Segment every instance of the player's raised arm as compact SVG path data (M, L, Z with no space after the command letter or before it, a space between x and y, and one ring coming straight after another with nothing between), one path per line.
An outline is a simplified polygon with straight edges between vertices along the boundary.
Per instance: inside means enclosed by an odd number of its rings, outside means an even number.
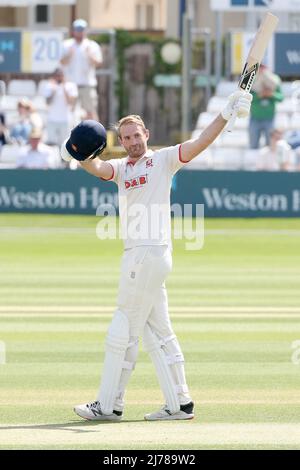
M234 113L236 114L238 118L244 118L249 116L252 98L252 94L241 91L238 91L229 96L227 105L223 110L203 131L198 138L187 141L182 144L181 154L183 162L188 162L194 158L207 148L220 134Z
M99 178L101 178L105 180L109 180L112 179L114 171L112 167L108 162L102 161L97 158L98 159L92 160L88 160L80 163L83 169L87 171L89 173Z
M97 158L103 151L105 149L107 140L105 128L99 122L91 120L87 120L82 122L72 130L70 138L65 141L61 148L61 155L63 160L69 161L73 158L80 162L81 165L86 171L95 176L108 180L113 177L113 168L109 163L102 161Z

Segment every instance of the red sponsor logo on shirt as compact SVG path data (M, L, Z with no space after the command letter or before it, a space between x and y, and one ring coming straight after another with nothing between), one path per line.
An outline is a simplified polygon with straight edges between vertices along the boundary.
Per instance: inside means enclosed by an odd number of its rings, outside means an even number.
M132 179L130 180L126 180L125 183L125 189L130 189L140 187L146 184L147 184L147 175L143 175Z

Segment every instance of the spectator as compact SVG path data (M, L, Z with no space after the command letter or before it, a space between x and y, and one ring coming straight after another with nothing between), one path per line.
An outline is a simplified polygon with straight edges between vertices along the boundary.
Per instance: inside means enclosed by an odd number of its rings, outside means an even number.
M258 170L273 171L291 171L293 168L293 152L290 145L283 139L283 132L278 129L273 129L270 133L270 146L263 147L259 152L257 167Z
M30 135L29 142L29 146L23 147L20 151L16 161L16 168L35 169L47 169L54 168L58 167L57 159L52 148L48 146L41 142L42 136L42 130L39 128L33 128Z
M44 94L48 104L48 116L47 123L48 143L54 145L61 146L68 136L69 135L72 123L72 112L78 96L78 90L76 84L66 81L63 70L61 68L57 68L54 72L52 79L49 80L44 90Z
M44 127L44 123L42 118L40 114L36 111L32 103L31 102L30 114L29 116L32 129L39 129L42 131Z
M30 117L32 110L32 105L31 101L26 98L24 98L18 101L18 120L12 128L10 132L10 136L12 141L20 144L20 145L28 143L30 134L32 129L32 125Z
M64 67L65 74L67 80L72 81L78 86L79 95L79 99L81 106L86 112L91 113L96 120L98 116L98 96L97 89L96 68L100 67L103 61L101 47L94 41L88 39L86 34L87 24L85 20L79 19L74 21L72 26L73 38L66 40L64 43L63 53L61 63Z
M7 144L9 140L8 133L8 131L6 127L5 117L3 113L1 111L0 113L0 152L2 147L2 146Z
M43 122L41 117L35 110L31 101L26 98L22 98L18 103L18 115L19 115L17 123L13 126L10 132L10 137L12 142L17 143L21 145L28 143L30 134L33 128L43 128Z
M279 77L271 72L265 65L261 65L258 76L253 87L253 99L250 120L249 131L250 149L258 149L261 136L265 134L266 145L270 145L270 131L274 126L274 122L276 110L276 103L282 101L284 98L281 88L281 82Z

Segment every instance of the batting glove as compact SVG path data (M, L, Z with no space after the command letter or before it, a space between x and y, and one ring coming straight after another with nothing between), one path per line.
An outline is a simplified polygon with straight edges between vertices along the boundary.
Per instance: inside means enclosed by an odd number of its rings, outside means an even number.
M222 117L227 121L231 118L235 111L238 118L247 118L250 112L251 104L253 97L250 93L239 90L232 94L228 98L228 102L226 106L221 113Z
M63 143L61 147L60 152L62 160L64 160L66 162L70 162L72 159L72 157L68 152L65 146L65 143Z

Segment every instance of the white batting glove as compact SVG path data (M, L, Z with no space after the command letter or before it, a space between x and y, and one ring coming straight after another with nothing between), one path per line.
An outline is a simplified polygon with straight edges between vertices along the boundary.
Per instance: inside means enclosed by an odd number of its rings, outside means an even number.
M228 98L228 102L226 106L221 113L222 117L227 121L231 118L234 112L235 111L238 118L247 118L250 112L251 104L253 97L250 93L239 90L232 94Z
M70 162L72 159L72 157L68 152L65 145L66 144L66 140L61 146L60 153L62 160L64 160L66 162Z

